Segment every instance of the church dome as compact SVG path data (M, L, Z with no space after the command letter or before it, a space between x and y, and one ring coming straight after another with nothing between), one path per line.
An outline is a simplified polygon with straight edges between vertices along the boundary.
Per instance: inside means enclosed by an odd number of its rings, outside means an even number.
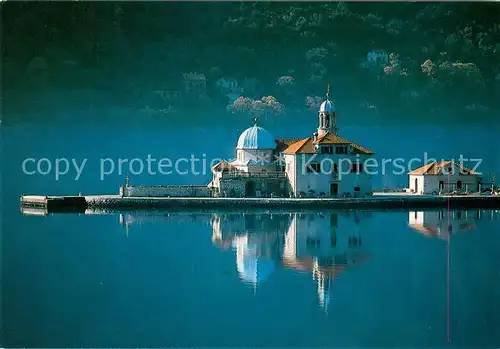
M274 138L267 130L259 126L255 125L243 131L238 140L236 148L239 149L251 149L270 150L275 149L276 145Z
M320 112L333 112L335 111L335 107L332 101L327 99L320 105Z

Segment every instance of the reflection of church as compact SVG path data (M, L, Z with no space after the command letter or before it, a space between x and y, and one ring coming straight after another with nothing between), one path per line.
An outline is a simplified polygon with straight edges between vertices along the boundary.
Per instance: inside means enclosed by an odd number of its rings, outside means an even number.
M363 252L363 241L359 231L360 219L355 215L353 226L339 229L339 214L319 215L295 215L285 236L283 252L283 263L285 267L311 272L313 277L317 282L317 289L320 305L327 311L330 298L330 288L333 280L342 272L351 266L361 262L366 256Z
M309 273L316 282L319 302L323 309L327 311L330 298L330 286L337 275L351 266L359 263L367 256L364 250L362 237L359 231L362 223L356 213L353 219L345 219L337 213L323 214L316 214L240 215L213 215L212 220L213 235L212 239L214 243L224 248L234 248L236 252L236 262L238 273L243 281L251 284L255 287L267 277L279 266Z
M211 222L213 231L212 239L213 243L223 248L234 248L236 251L236 261L238 273L243 281L252 285L256 288L258 284L269 276L280 262L281 248L280 240L290 221L290 215L286 214L275 215L263 214L216 214L212 216Z

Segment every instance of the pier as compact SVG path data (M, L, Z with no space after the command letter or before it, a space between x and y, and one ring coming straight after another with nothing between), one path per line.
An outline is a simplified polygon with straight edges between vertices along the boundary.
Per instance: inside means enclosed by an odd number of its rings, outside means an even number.
M377 195L361 198L225 198L203 197L124 197L117 195L63 196L43 196L29 195L20 197L20 205L25 208L42 208L49 212L84 212L87 208L125 210L152 209L162 208L173 211L197 209L201 210L212 209L222 210L229 209L243 209L247 210L256 209L303 209L312 210L335 209L419 209L445 207L456 208L500 208L500 196L460 195L445 196L395 195Z

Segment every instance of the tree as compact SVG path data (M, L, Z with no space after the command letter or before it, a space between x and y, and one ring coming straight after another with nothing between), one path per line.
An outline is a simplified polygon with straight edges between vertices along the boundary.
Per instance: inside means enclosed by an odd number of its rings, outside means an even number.
M240 97L232 104L227 107L228 111L235 114L250 114L253 116L262 117L275 116L280 115L284 113L284 106L280 103L272 96L266 96L258 100L254 100L250 98L246 97Z

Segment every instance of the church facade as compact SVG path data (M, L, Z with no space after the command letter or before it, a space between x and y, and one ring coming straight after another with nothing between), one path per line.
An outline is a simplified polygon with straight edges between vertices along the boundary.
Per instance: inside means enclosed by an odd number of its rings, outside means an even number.
M209 186L215 196L246 197L360 197L372 194L372 176L366 172L365 162L374 155L374 152L344 138L338 134L337 121L337 112L334 104L330 99L329 87L326 100L321 104L318 114L318 126L316 131L306 138L285 138L275 139L270 133L255 122L253 126L244 131L239 137L235 151L236 159L232 161L221 161L212 168L213 179Z

